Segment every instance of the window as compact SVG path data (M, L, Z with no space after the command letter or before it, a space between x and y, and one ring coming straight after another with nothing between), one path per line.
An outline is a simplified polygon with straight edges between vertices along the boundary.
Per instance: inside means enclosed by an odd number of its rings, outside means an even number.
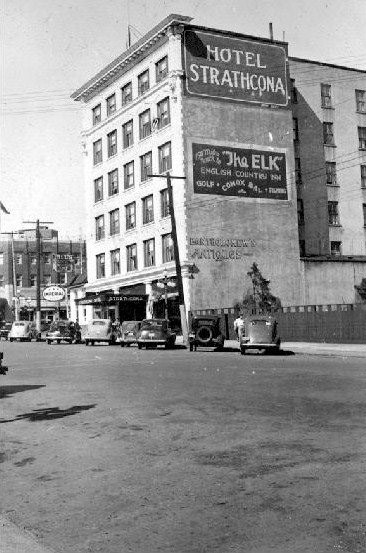
M356 99L356 108L357 112L362 113L366 113L366 91L364 90L357 90L355 91Z
M291 79L291 99L293 104L297 104L298 102L298 96L297 89L295 85L295 80L293 79Z
M150 178L149 175L152 174L152 154L153 153L149 152L144 155L140 157L141 167L141 182L143 182Z
M338 206L338 202L334 201L328 201L328 219L329 225L339 225L339 217Z
M0 287L4 287L4 275L1 274L0 277Z
M59 276L59 284L67 284L67 273L60 273ZM51 277L50 278L51 280Z
M107 143L108 157L110 157L117 154L117 131L115 130L107 134Z
M362 165L360 166L361 172L361 186L362 188L366 188L366 165Z
M157 109L158 127L159 129L164 127L170 124L170 109L169 98L165 98L164 100L160 101L157 105Z
M330 252L332 256L340 256L341 254L341 249L342 243L339 241L331 241L330 244Z
M127 271L129 272L130 271L137 270L138 267L137 262L137 246L136 244L132 244L126 247Z
M138 94L141 95L148 90L149 90L149 70L146 70L138 76Z
M174 252L173 241L170 233L162 236L162 257L163 263L166 263L174 260Z
M147 267L154 266L155 264L155 241L154 239L151 239L144 241L144 266Z
M160 60L155 64L156 68L156 80L157 84L159 82L167 76L168 72L168 57L166 56Z
M102 140L100 139L93 143L93 159L94 165L96 165L102 162Z
M22 254L20 253L16 253L15 256L15 260L17 265L22 265Z
M132 83L130 82L128 83L122 87L121 91L122 95L122 106L124 106L131 102L132 100Z
M303 200L301 199L297 199L297 209L298 221L298 225L303 225L304 223L304 209Z
M0 252L0 265L3 265L4 263L4 253L2 252Z
M116 96L117 95L113 94L106 99L107 115L108 116L112 115L116 110Z
M16 275L16 286L18 287L22 287L23 284L21 283L23 282L22 279L22 275Z
M104 253L96 255L96 277L97 279L106 277L105 276L105 254Z
M302 183L301 166L301 162L299 157L295 157L295 181L297 185L300 185Z
M120 249L115 249L117 250L113 250L110 252L111 268L111 275L115 275L120 273Z
M112 235L119 234L120 230L120 223L119 210L118 208L109 212L110 226L110 235Z
M298 141L299 139L299 131L298 122L298 118L293 118L293 139L294 141Z
M299 243L300 257L304 257L306 255L305 240L301 239L300 241L299 239Z
M147 224L154 221L153 200L153 195L150 195L142 199L143 220L143 224Z
M366 150L366 127L358 127L359 145L359 149L364 150Z
M136 226L136 206L135 202L133 202L125 206L126 214L126 230L134 229Z
M100 177L94 180L94 194L95 202L97 202L103 200L103 177Z
M33 267L34 266L37 264L37 255L35 254L30 254L29 261L30 259L30 263Z
M94 107L92 111L92 115L93 125L94 125L98 124L101 120L101 104L98 104L98 105Z
M119 190L118 175L118 169L116 169L108 173L108 192L109 196L112 196L118 194Z
M366 204L364 203L362 204L363 212L363 219L364 223L363 224L365 228L366 226Z
M104 238L105 236L104 217L104 215L102 215L95 218L96 230L96 240L100 240Z
M47 286L51 284L52 281L51 276L52 275L44 275L43 278L43 284ZM61 282L61 274L60 276L60 284Z
M337 185L336 165L336 163L334 162L326 162L326 181L327 185Z
M140 140L147 137L151 135L151 126L150 109L149 109L140 114L139 117L139 134Z
M124 189L128 189L134 186L134 162L132 161L124 165Z
M123 140L123 148L127 148L133 145L133 120L130 120L122 126Z
M160 191L161 206L161 216L162 218L167 217L170 215L169 201L168 189L165 189Z
M334 138L333 123L327 122L323 122L323 140L325 145L335 146Z
M30 275L30 285L31 287L35 287L36 285L37 280L36 275Z
M51 264L51 253L44 253L43 255L43 259L45 264Z
M171 143L169 142L159 147L158 151L159 157L159 172L161 173L170 170L172 165L171 152Z
M321 84L321 107L324 108L330 108L332 107L331 96L331 85L327 84Z

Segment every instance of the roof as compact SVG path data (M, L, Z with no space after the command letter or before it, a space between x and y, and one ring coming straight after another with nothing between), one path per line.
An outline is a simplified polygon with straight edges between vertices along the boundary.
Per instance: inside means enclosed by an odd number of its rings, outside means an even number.
M306 63L314 64L320 66L328 67L338 69L351 71L355 71L361 73L365 73L366 75L366 70L359 69L350 67L323 62L312 60L301 58L293 57L289 57L289 61L299 62Z
M79 274L74 277L74 278L70 283L68 287L70 288L75 287L80 287L87 283L87 276L84 272L83 274Z

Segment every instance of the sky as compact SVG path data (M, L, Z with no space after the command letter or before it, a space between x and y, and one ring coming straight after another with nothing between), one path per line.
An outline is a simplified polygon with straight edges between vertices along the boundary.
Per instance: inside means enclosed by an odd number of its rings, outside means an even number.
M71 94L126 49L127 25L132 25L132 37L135 41L168 15L174 13L192 17L194 24L262 37L269 37L269 21L273 24L274 38L288 41L290 56L322 61L366 70L366 0L193 0L0 0L1 81L0 96L0 199L11 215L1 214L1 232L29 228L23 221L50 221L63 239L85 237L84 226L87 210L84 199L83 160L81 142L81 106L70 99Z

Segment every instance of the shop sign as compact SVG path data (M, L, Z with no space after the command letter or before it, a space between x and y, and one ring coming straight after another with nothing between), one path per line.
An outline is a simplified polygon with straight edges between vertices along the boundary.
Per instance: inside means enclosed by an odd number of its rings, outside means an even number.
M188 95L226 99L234 101L288 106L286 51L282 45L243 39L202 31L185 30L184 37L185 71L186 75L185 86Z
M248 238L230 237L232 238L201 236L197 236L189 238L190 254L190 259L197 260L230 261L235 261L245 258L243 257L253 255L253 250L256 246L255 240Z
M44 299L47 301L56 302L61 301L65 296L65 290L62 288L58 286L49 286L44 289L42 294Z
M192 148L193 170L193 184L194 192L198 194L215 194L227 196L235 196L284 200L288 200L286 177L286 156L284 152L264 149L248 149L193 143Z

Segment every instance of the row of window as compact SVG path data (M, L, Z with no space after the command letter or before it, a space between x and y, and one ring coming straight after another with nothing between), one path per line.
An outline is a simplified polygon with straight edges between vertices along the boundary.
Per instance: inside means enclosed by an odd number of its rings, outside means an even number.
M141 199L142 215L142 223L146 224L154 222L154 200L153 195L149 195ZM125 206L125 230L136 229L136 201L133 201ZM109 235L113 236L120 233L120 209L116 208L109 212ZM168 189L160 190L160 213L162 218L170 216ZM105 238L105 214L95 217L95 232L96 240L101 240Z
M138 96L140 96L150 89L150 73L148 68L138 75L137 80L137 88ZM155 64L155 80L157 84L166 77L168 73L168 57L166 55ZM120 107L124 107L133 101L133 85L132 81L128 81L125 85L121 87L120 102ZM119 109L117 105L118 101L116 92L106 98L105 103L105 108L106 116L109 117ZM101 122L102 118L102 104L100 103L92 109L92 120L93 126Z
M340 241L331 241L330 244L330 252L331 256L338 256L342 255L342 242ZM306 256L306 249L305 240L299 240L300 256L302 257Z
M325 162L326 176L326 184L334 186L338 184L337 177L337 166L336 162ZM295 157L295 180L297 185L302 184L301 162L299 157ZM366 188L366 164L360 164L360 174L361 188Z
M338 201L328 201L328 224L331 226L340 226L339 205ZM298 224L303 225L305 220L304 217L304 209L303 200L299 198L297 201L297 206ZM364 227L366 227L366 203L362 204L363 211L363 215Z
M29 254L15 253L14 258L16 265L23 265L23 255L28 255L29 263L34 266L37 264L37 254ZM45 264L51 264L53 254L49 253L43 253L41 256L41 262ZM81 259L80 254L76 254L72 253L73 261L76 265L79 264ZM0 251L0 265L4 265L4 253Z
M170 124L170 109L169 98L165 98L157 104L157 118L151 119L151 110L147 109L139 115L139 139L142 140L150 136L153 130L161 129ZM134 121L132 119L122 124L122 148L126 149L130 147L134 144ZM107 134L107 157L109 158L117 154L118 150L118 134L116 129ZM93 164L97 165L103 162L103 147L102 138L93 142Z
M335 146L334 123L330 122L323 122L323 141L324 145L331 146ZM358 146L360 150L366 150L366 127L362 126L358 126L358 140L359 144ZM299 140L299 131L298 118L294 117L293 120L293 140L298 143Z
M158 155L159 173L161 174L172 169L172 165L171 143L167 142L158 148ZM152 159L152 152L150 151L140 156L140 183L144 182L148 180L153 172ZM135 161L131 161L123 165L123 186L125 190L127 190L134 187L136 178L135 171ZM107 173L108 198L109 197L119 194L119 172L117 168ZM104 186L103 175L94 180L94 197L95 203L104 200Z
M331 86L330 84L321 83L321 108L333 108ZM355 95L356 111L359 113L366 113L366 90L359 90L355 89Z
M143 241L143 261L144 267L151 267L156 265L155 246L155 237L147 240ZM137 271L139 266L138 259L138 255L137 244L136 243L126 246L125 251L126 259L126 272ZM162 262L167 263L174 260L174 248L170 232L169 234L161 235L161 246ZM110 251L110 262L111 276L117 275L121 273L121 249L119 248ZM98 279L106 277L105 253L100 254L96 255L96 278Z
M58 278L58 284L67 284L68 278L67 273L59 273ZM29 275L29 285L27 282L26 287L36 287L37 279L36 275ZM51 275L44 275L42 279L42 286L47 286L52 284L52 279ZM23 275L16 275L16 284L17 288L23 288ZM4 287L4 275L0 275L0 287Z

